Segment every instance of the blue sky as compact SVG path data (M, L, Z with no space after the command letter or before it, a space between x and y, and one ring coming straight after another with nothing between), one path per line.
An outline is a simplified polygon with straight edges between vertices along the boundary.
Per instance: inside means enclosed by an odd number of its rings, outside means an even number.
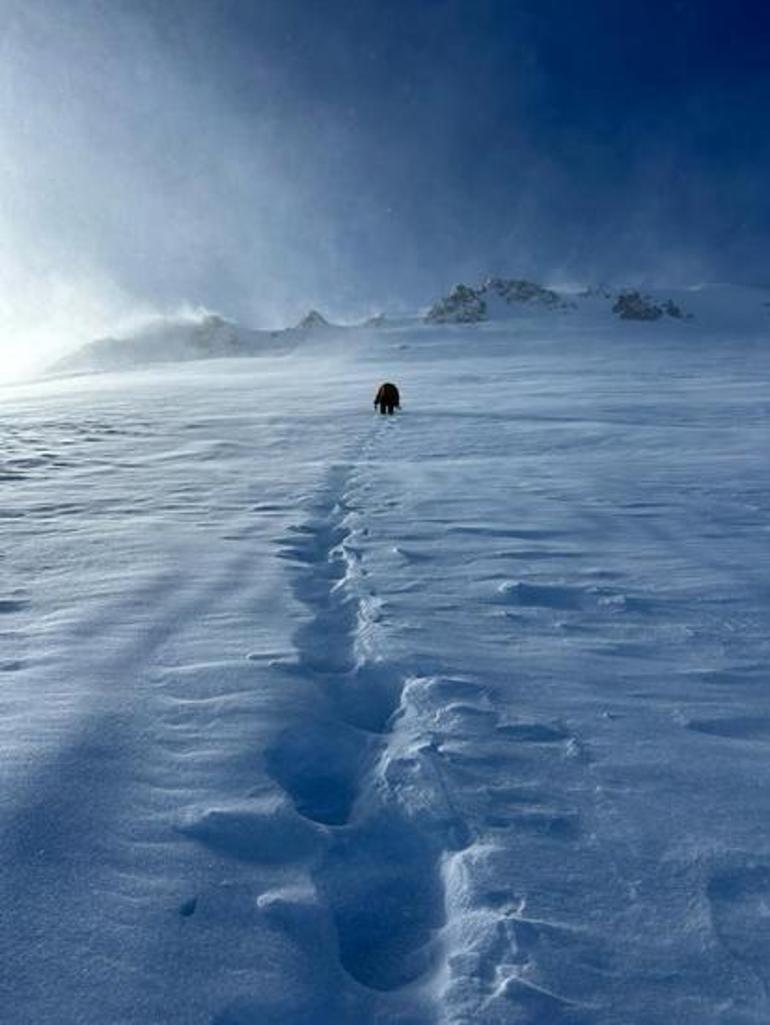
M762 3L658 0L633 5L611 0L155 0L0 0L0 188L0 226L13 251L0 266L0 281L31 308L40 294L75 318L82 307L97 321L111 312L199 303L257 323L280 323L314 303L341 317L399 305L425 304L457 281L491 273L532 276L546 281L682 283L711 279L768 282L770 145L766 126L770 86L770 7Z

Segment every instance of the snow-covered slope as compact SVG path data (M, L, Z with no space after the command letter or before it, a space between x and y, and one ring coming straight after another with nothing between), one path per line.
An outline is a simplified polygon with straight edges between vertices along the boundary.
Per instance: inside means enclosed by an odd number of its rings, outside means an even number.
M85 345L71 354L62 358L49 369L54 374L101 372L127 369L157 364L216 358L254 356L285 350L289 344L288 332L269 332L244 328L215 314L173 318L157 318L135 331L123 336L98 339Z
M143 1025L671 1025L765 1025L770 983L770 714L767 703L770 348L760 318L738 333L704 330L696 294L693 322L629 323L567 315L464 326L381 325L360 346L327 334L286 354L52 381L2 391L0 823L0 1006L8 1022ZM401 386L404 411L393 418L371 413L373 390L386 377Z
M254 357L288 352L300 342L322 335L338 335L346 329L331 323L316 310L311 310L292 328L269 331L246 328L216 314L208 313L156 318L136 329L120 336L103 338L90 342L62 358L49 368L49 375L60 376L72 374L99 373L152 366L161 363L175 363L211 359Z

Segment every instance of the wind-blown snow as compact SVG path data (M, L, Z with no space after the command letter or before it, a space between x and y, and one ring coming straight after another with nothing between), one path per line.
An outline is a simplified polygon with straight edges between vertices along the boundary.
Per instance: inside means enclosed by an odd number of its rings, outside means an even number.
M767 1022L770 979L770 709L767 698L770 349L760 302L734 332L696 321L629 325L567 314L466 327L394 325L342 340L325 335L282 355L191 364L7 389L2 393L0 822L0 1007L13 1025L66 1022L132 1025L430 1025L568 1025L747 1025ZM374 390L386 377L400 385L404 409L393 419L370 412Z

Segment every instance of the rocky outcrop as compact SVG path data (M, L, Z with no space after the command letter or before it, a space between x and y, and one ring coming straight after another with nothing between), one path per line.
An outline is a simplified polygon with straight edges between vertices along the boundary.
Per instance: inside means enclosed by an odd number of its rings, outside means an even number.
M524 279L505 279L495 277L486 279L481 290L485 295L496 295L509 304L521 303L535 305L550 309L568 309L573 305L553 290Z
M620 293L612 307L612 311L622 319L640 321L653 321L658 320L665 315L677 319L683 319L685 315L682 311L672 300L656 301L649 296L634 290L627 290Z
M481 290L473 288L464 284L458 284L448 296L438 301L429 311L425 317L425 321L431 323L473 323L485 320L487 316L487 307Z
M477 287L460 284L447 296L436 302L424 318L428 323L472 323L493 319L510 317L519 309L526 311L564 312L576 309L585 300L600 300L602 306L607 303L618 317L625 320L654 321L666 317L677 319L692 319L673 300L654 297L633 289L625 289L615 293L603 285L586 289L582 292L565 295L526 279L510 279L490 277Z
M554 311L571 309L575 305L557 293L534 282L523 279L506 279L492 276L476 287L460 284L447 296L435 303L424 318L428 323L473 323L486 320L498 312L505 317L507 308L522 306Z

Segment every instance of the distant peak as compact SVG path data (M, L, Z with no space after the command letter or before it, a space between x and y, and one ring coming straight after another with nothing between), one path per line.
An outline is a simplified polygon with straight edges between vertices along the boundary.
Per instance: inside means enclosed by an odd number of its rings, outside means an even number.
M297 329L311 329L319 327L326 327L330 326L328 321L317 309L311 309L300 321L297 325Z

